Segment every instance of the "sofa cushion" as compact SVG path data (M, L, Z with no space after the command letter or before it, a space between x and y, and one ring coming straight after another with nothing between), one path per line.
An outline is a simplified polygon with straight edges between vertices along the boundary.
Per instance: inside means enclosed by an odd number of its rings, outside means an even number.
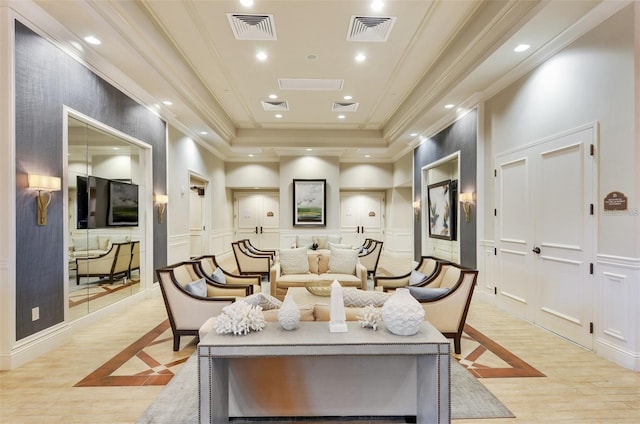
M281 270L282 275L291 274L305 274L309 272L309 261L307 255L307 247L299 247L301 248L289 249L281 249L279 253Z
M340 244L342 240L342 236L338 235L327 235L328 243ZM326 248L328 249L329 247L327 246Z
M365 307L371 305L377 307L381 307L384 303L393 293L360 290L356 289L347 289L343 291L343 299L345 307Z
M341 249L331 246L330 249L331 252L329 258L329 273L351 274L355 274L356 266L358 262L358 254L357 250L347 249Z
M98 236L98 242L99 246L98 248L105 251L109 250L109 249L111 245L111 238L108 236Z
M449 292L450 288L443 288L421 287L409 287L409 290L412 296L418 300L429 300L437 298Z
M186 291L194 295L202 297L206 297L207 293L206 283L204 278L188 283L185 287Z
M317 249L328 249L328 236L314 236L313 238L313 242L318 244L317 245Z
M213 281L219 284L226 284L226 278L221 268L216 268L216 269L210 276Z
M319 274L319 258L320 254L316 251L317 252L308 252L307 256L308 260L309 268L309 272L313 274Z
M298 235L300 236L296 236L296 243L295 247L298 248L302 248L309 249L313 243L313 236L309 235Z
M410 275L409 278L409 285L414 285L422 283L423 281L426 277L426 275L418 271L414 270L412 270Z
M342 249L346 249L350 250L353 249L353 246L346 244L329 243L329 248L333 247L334 248ZM358 252L358 250L355 251Z

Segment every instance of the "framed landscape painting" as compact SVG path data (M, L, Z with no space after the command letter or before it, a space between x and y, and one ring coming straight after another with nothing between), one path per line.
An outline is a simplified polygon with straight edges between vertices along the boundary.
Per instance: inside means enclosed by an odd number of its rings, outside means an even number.
M293 179L293 226L326 226L326 179Z
M448 240L455 240L455 206L453 194L454 188L451 180L446 180L434 184L428 185L428 206L429 228L429 237Z

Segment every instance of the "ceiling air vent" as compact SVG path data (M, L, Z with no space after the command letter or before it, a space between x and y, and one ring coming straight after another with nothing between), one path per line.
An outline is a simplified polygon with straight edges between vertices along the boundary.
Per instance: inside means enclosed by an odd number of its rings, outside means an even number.
M289 109L288 102L284 101L261 101L264 110L267 111L288 111Z
M359 104L360 103L350 103L334 102L332 106L332 111L337 112L353 112L357 111Z
M273 15L255 14L244 14L228 13L227 15L233 34L237 40L275 40L277 39Z
M394 17L368 16L352 16L347 35L347 41L370 42L383 42L387 41L388 37L395 22L396 18Z

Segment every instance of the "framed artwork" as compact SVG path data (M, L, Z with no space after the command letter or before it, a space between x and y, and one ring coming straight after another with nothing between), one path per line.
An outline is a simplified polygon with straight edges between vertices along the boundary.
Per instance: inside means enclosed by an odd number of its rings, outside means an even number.
M454 240L456 232L455 226L456 218L456 207L454 192L456 191L457 181L446 180L434 184L428 185L428 207L429 229L429 237L434 238L448 240Z
M293 226L326 226L326 179L293 179Z

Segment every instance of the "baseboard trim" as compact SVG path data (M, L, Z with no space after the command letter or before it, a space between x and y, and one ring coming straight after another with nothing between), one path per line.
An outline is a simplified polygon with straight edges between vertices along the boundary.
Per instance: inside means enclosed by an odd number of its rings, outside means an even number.
M595 351L601 356L625 368L635 371L640 371L640 353L629 352L609 343L605 340L601 339L596 339L594 343Z
M8 353L0 354L0 370L12 370L54 349L71 340L73 331L67 323L62 323L57 325L32 336L26 341L19 341L17 345Z

